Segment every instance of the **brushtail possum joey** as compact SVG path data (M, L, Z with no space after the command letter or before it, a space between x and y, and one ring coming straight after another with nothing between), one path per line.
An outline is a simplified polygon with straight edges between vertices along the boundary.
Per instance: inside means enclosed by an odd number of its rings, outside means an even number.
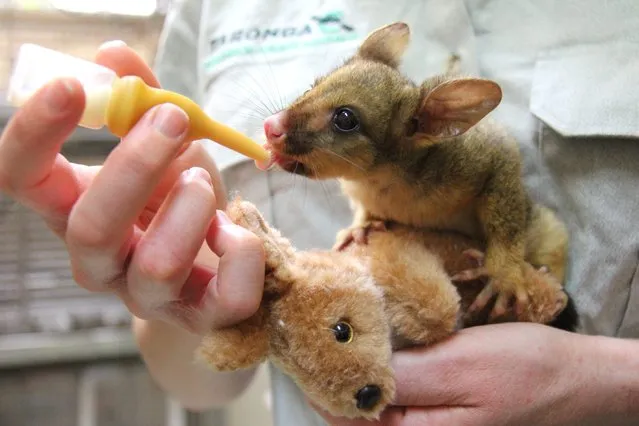
M481 310L494 298L493 316L500 316L513 307L519 313L528 302L534 281L524 279L526 263L546 268L563 283L568 239L566 228L551 210L532 201L525 188L521 174L521 158L517 142L500 126L486 116L498 106L502 98L500 86L493 81L445 72L416 85L399 71L400 60L408 44L410 32L407 24L399 22L376 29L361 44L355 54L331 72L316 79L312 87L287 107L265 120L266 146L272 153L272 162L284 170L313 179L339 179L344 192L350 199L354 212L353 225L337 234L336 249L341 250L353 241L365 242L369 231L384 229L389 222L425 229L452 230L486 242L485 261L481 267L464 270L452 277L457 281L467 281L483 277L489 282L469 309L470 314ZM557 302L567 304L568 298Z

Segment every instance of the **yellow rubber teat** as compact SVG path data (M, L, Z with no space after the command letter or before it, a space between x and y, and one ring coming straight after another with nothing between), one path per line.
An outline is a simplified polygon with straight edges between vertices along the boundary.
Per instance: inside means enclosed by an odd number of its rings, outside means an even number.
M115 136L122 137L128 133L131 129L148 110L154 106L165 103L171 103L181 108L190 117L190 129L186 139L190 141L201 139L209 139L259 162L266 162L269 158L269 153L265 149L242 133L213 120L194 102L188 98L177 93L148 86L142 79L136 76L126 76L116 80L112 89L112 94L107 108L106 119L106 125Z

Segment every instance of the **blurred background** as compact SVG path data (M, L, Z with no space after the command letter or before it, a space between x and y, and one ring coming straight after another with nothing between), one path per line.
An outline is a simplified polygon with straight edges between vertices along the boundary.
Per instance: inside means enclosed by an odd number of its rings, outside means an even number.
M36 216L0 195L0 426L226 426L271 425L267 368L262 367L255 383L239 400L224 409L199 414L189 413L164 395L152 382L139 358L131 336L129 315L117 299L89 293L73 283L65 248ZM105 41L117 39L124 41L152 62L165 14L171 0L0 0L0 131L14 111L5 102L5 91L17 49L23 42L33 43L91 60L96 48ZM100 163L118 141L106 132L78 129L62 151L72 161L88 164Z

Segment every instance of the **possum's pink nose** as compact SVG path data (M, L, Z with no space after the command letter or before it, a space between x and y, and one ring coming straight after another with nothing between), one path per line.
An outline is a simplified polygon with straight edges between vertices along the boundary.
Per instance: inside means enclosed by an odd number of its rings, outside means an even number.
M287 131L287 117L285 111L281 111L265 119L264 124L264 131L268 142L274 149L282 149Z

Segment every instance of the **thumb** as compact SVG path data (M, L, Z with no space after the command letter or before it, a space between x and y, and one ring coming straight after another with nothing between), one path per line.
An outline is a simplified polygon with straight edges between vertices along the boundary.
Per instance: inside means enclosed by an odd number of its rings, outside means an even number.
M309 402L315 411L331 426L443 426L467 424L473 419L472 412L470 407L435 407L429 408L392 406L383 411L378 420L352 419L335 417L324 410Z
M417 347L396 352L393 356L392 363L397 386L396 395L393 404L401 406L435 407L448 406L463 406L468 405L473 393L467 382L468 377L467 360L473 356L464 351L460 351L458 340L463 338L461 331L454 336L438 344L427 347Z
M356 419L352 419L336 417L320 407L307 397L305 397L307 404L331 426L408 426L407 424L402 422L404 411L402 407L389 407L381 413L379 420L368 420L360 418Z

